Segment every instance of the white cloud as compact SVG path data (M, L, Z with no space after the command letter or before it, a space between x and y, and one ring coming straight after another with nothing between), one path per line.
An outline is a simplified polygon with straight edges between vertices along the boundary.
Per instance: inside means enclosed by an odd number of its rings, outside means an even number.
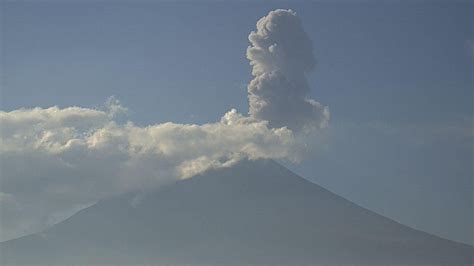
M208 169L229 166L243 158L256 159L265 158L299 160L301 151L297 138L290 129L282 128L268 128L267 122L245 117L233 110L225 114L219 122L200 125L168 123L139 127L130 122L119 124L113 120L110 108L106 111L75 107L62 109L53 107L49 108L22 109L9 112L0 112L0 123L2 127L0 148L2 165L2 193L0 198L2 207L2 231L8 231L8 226L15 226L14 220L29 213L25 218L33 231L45 226L46 222L75 206L87 205L102 198L133 190L156 187L161 184L182 178L189 178ZM23 224L19 229L10 229L30 232Z

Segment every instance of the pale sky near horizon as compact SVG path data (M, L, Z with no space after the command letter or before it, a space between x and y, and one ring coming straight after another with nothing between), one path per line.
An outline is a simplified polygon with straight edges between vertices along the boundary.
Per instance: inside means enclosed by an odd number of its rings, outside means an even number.
M2 77L0 105L2 111L10 111L22 108L79 106L93 108L103 105L109 96L116 96L130 111L128 118L139 126L170 121L178 123L204 123L216 121L232 107L244 114L248 112L247 85L252 78L251 71L245 52L249 44L248 37L258 19L277 8L290 8L297 12L308 35L313 41L317 65L314 71L308 74L311 96L331 109L330 127L322 133L320 148L308 155L300 165L286 164L291 169L312 181L365 207L409 226L457 241L474 244L473 213L473 115L472 110L474 43L473 20L474 3L469 1L405 4L398 2L380 4L356 2L327 3L323 2L233 2L229 3L215 2L186 3L148 1L139 3L123 2L24 2L3 1L1 5L2 51L1 59Z

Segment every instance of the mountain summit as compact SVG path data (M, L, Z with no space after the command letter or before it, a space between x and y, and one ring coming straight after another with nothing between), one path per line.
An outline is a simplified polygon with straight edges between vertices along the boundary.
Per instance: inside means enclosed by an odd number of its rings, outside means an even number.
M472 247L447 240L407 227L354 204L300 177L273 161L244 161L232 167L212 171L153 190L132 193L101 201L41 233L4 242L0 245L2 265L38 264L83 265L245 265L423 265L472 265Z

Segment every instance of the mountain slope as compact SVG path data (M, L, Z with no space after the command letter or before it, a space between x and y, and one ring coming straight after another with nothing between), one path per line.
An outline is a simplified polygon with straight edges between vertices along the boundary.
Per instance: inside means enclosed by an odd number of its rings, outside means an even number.
M76 214L42 233L1 243L1 263L22 264L121 264L186 265L190 264L209 265L330 265L340 264L415 265L472 265L472 247L442 239L404 226L356 205L294 174L277 163L270 161L246 161L227 169L221 169L148 192L133 193L102 201Z

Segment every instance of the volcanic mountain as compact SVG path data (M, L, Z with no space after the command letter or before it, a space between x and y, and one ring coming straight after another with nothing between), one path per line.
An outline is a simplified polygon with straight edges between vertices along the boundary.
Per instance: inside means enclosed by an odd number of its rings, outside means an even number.
M300 177L273 161L243 161L231 167L212 171L153 190L136 192L101 201L40 233L4 242L0 245L2 265L21 265L30 264L53 265L286 265L472 265L473 247L440 238L408 227L356 205Z

